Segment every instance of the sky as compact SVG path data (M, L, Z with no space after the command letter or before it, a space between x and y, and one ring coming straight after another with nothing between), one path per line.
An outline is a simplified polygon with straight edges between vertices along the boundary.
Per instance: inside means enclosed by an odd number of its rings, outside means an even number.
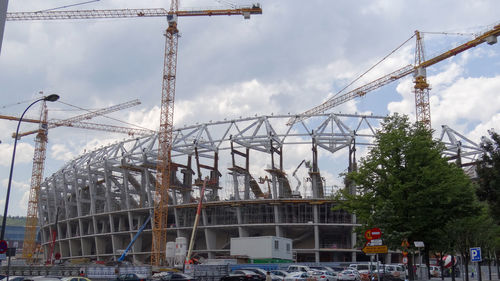
M413 35L415 30L423 31L426 58L430 58L469 40L499 23L500 2L496 0L458 1L453 0L431 1L388 0L330 1L262 0L263 15L253 15L249 21L237 16L180 18L174 126L258 115L300 113L319 104L335 94ZM163 34L167 25L166 18L37 21L7 22L0 57L0 115L19 116L30 102L40 97L40 90L46 95L55 93L61 96L60 102L49 104L49 118L68 118L85 112L76 108L93 110L137 99L143 104L108 115L114 120L98 117L91 122L124 126L134 125L155 130L159 127L161 84L165 39ZM492 128L500 130L500 46L483 44L427 69L430 94L432 126L438 136L442 125L448 125L476 142ZM45 178L60 169L64 164L85 152L125 138L124 135L62 127L50 130L45 171ZM406 77L330 111L334 112L385 115L397 112L416 119L411 77ZM32 135L18 141L9 211L9 215L26 215L34 144ZM3 210L13 145L12 135L18 122L0 120L0 209ZM359 86L414 62L414 38L352 86ZM169 1L101 0L67 9L169 8ZM45 10L87 1L69 0L9 0L8 12ZM245 1L181 0L181 9L188 8L228 7L228 2L238 5L253 4ZM285 168L290 174L309 151L305 150L291 157ZM332 185L342 184L336 172L325 169L324 174ZM40 109L36 105L26 114L28 118L37 118ZM34 124L22 124L21 131L36 129ZM342 169L348 164L344 158Z

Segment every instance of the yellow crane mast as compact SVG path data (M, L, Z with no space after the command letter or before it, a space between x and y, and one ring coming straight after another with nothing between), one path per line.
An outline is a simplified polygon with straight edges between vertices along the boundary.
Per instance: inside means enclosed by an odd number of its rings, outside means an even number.
M426 79L426 68L485 42L491 45L497 43L497 38L500 34L500 24L495 26L491 29L477 36L476 38L427 60L424 57L422 38L419 31L415 31L415 35L417 39L415 54L415 65L408 65L366 84L341 95L331 98L321 104L310 109L302 113L301 116L293 117L288 120L287 125L292 125L297 122L307 119L309 115L319 114L355 98L363 96L370 92L399 79L413 73L415 77L414 84L416 115L416 120L423 123L427 128L431 128L431 119L429 99L429 85Z
M165 258L166 233L168 212L168 195L170 187L171 167L171 155L175 91L178 39L177 16L210 16L215 15L212 10L203 10L187 14L179 13L179 0L172 0L168 20L168 27L165 33L166 38L163 75L161 105L160 127L158 135L158 152L155 196L154 207L154 217L152 227L152 238L151 265L156 266L163 265ZM242 8L228 9L225 14L229 15L240 14L247 18L252 14L260 14L263 12L258 4L247 8Z
M58 11L32 12L17 12L7 13L7 20L43 20L76 19L121 18L167 16L168 24L165 34L166 39L162 83L160 127L158 134L158 150L156 182L154 206L154 218L152 224L152 247L151 264L155 266L162 265L164 261L168 210L168 194L170 186L170 172L172 139L176 73L178 40L177 17L202 16L243 15L244 19L249 19L251 14L262 14L262 10L259 4L254 4L250 6L242 6L229 9L185 10L179 10L179 0L172 0L170 10L161 9L134 9L100 10Z

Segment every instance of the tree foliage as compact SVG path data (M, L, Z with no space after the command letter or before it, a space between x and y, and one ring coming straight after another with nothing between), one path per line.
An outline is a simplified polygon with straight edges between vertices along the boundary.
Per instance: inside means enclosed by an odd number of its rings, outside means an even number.
M387 118L382 124L381 130L377 132L375 139L375 145L366 157L361 159L358 171L347 174L348 179L353 181L357 190L357 194L350 194L347 189L339 194L339 207L356 214L358 221L364 229L371 227L377 227L382 228L384 243L393 249L398 249L404 237L410 241L424 241L427 246L431 245L437 247L442 241L437 237L440 229L453 219L477 214L479 210L476 200L472 183L460 168L442 157L443 145L433 140L431 131L418 124L411 124L406 116L396 115Z
M477 193L478 198L482 201L486 201L488 203L491 215L495 220L497 225L500 225L500 135L492 130L489 133L491 138L483 137L481 146L485 152L482 157L481 161L478 165L476 170L479 178Z

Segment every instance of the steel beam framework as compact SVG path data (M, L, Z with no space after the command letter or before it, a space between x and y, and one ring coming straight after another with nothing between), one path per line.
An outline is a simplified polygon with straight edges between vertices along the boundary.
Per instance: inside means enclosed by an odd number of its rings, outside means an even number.
M199 189L192 179L202 177L200 167L213 174L204 176L217 177L224 173L233 179L221 187L218 182L208 188L194 252L212 257L229 254L228 244L230 237L265 235L283 236L293 239L298 259L303 261L344 260L355 256L354 240L351 236L351 229L355 223L352 216L346 213L330 211L335 202L328 197L331 193L322 182L318 162L313 161L309 173L311 180L315 178L312 195L297 197L290 194L290 186L285 172L280 165L265 169L270 179L261 181L263 190L268 190L267 194L261 191L248 164L240 166L234 164L208 166L199 162L210 160L230 163L230 154L238 153L248 161L274 154L281 158L294 151L299 146L308 146L330 155L348 148L350 160L355 146L369 146L373 144L373 137L384 116L351 115L347 114L321 114L289 126L285 125L290 115L260 116L200 124L178 128L173 131L171 188L169 192L168 233L169 242L180 236L188 237L193 223ZM60 253L63 259L88 257L100 260L116 260L152 211L155 198L156 174L158 143L157 134L133 138L89 152L71 161L44 181L41 186L39 201L39 221L43 246L47 248L50 238L50 228L55 220L57 207L60 208L55 251ZM472 163L481 152L479 146L448 127L443 125L443 132L440 139L446 146L445 156L453 160L460 159L461 164ZM151 224L132 247L128 258L134 262L147 262L151 254ZM197 169L191 166L191 156L199 157ZM220 173L217 167L228 169Z

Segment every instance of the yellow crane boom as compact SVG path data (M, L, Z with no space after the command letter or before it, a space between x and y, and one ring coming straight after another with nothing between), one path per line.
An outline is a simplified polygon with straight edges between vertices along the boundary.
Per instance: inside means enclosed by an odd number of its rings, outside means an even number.
M244 17L248 17L252 14L262 14L262 10L258 4L255 5L238 7L234 9L226 9L190 10L168 11L163 8L131 9L119 9L97 10L78 10L56 11L24 12L8 12L5 20L12 21L41 20L83 19L119 18L152 17L166 17L170 15L175 15L179 17L196 16L213 16L236 15L243 15Z
M447 51L428 60L424 60L418 61L418 56L423 54L416 54L417 59L415 65L409 65L377 79L369 83L341 95L329 99L321 104L310 109L295 117L290 118L286 125L292 125L297 122L307 119L309 115L321 113L355 98L363 96L369 92L377 89L389 83L404 77L412 73L415 73L415 90L428 90L429 86L425 79L425 68L426 68L485 42L491 45L497 43L497 38L500 34L500 24L495 26L491 29L481 34L475 38L459 46ZM422 96L416 98L417 120L425 124L430 127L430 115L428 97ZM420 39L418 31L416 31L417 37L417 50ZM416 97L419 95L416 92Z

